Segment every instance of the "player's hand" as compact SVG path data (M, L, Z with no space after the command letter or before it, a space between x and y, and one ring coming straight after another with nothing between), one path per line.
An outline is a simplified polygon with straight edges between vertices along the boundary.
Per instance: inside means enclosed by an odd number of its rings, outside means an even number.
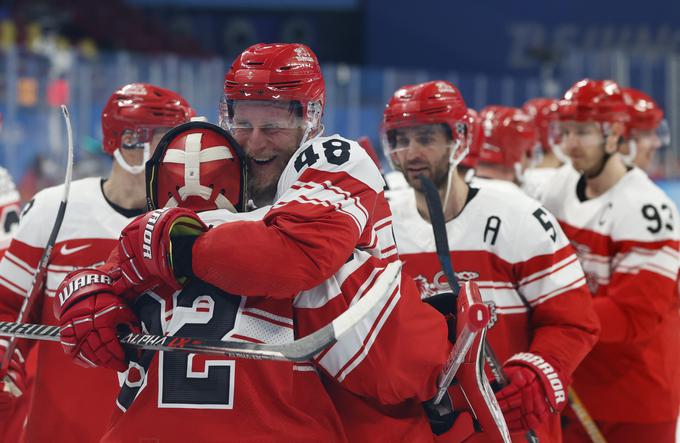
M11 359L7 372L0 381L0 422L5 423L9 420L16 406L18 401L25 389L25 381L26 375L24 362L19 350L15 349L14 354ZM8 345L8 341L0 338L0 361L3 358Z
M506 420L509 430L513 432L524 431L538 427L544 422L549 415L560 412L566 404L566 385L557 368L542 357L529 353L521 353L513 356L505 364L503 368L510 383L497 393L496 397Z
M176 276L173 264L173 241L180 242L180 238L194 238L209 229L192 210L181 208L162 208L150 212L139 217L125 227L121 233L118 246L119 252L120 268L124 278L128 285L139 293L161 282L176 290L180 289L186 280L185 276Z
M139 332L139 321L123 298L114 293L111 277L106 273L96 269L81 269L68 274L57 290L54 306L54 313L60 324L60 341L65 352L78 364L85 367L107 367L121 372L127 370L128 364L125 352L117 337L119 330Z

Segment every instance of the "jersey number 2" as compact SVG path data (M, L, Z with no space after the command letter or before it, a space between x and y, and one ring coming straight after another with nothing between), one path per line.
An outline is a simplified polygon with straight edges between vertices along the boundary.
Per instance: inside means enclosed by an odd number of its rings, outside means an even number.
M235 368L236 362L218 357L180 352L161 352L159 356L159 407L175 408L228 409L233 408L233 399ZM241 298L222 293L216 294L219 290L202 282L195 282L178 294L172 322L180 321L181 326L172 335L219 340L233 329Z

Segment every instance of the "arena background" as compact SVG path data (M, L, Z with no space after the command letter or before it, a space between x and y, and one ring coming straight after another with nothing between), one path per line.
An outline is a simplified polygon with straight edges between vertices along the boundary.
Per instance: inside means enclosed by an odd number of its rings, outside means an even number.
M470 106L478 109L488 104L521 105L526 99L537 96L557 97L575 81L583 77L612 78L626 86L639 88L653 96L666 110L672 134L672 146L662 151L651 173L678 202L680 197L678 149L680 142L680 4L652 0L629 7L613 1L592 2L579 0L557 4L535 0L523 0L521 5L495 0L468 2L393 0L110 0L102 3L83 0L18 0L6 2L0 11L0 107L4 122L0 137L0 163L8 168L19 185L24 199L43 186L62 181L65 135L57 105L68 102L74 118L77 146L77 177L108 170L108 158L100 153L101 133L99 121L102 104L116 87L132 81L149 82L181 92L201 114L215 121L225 70L235 55L252 42L301 41L313 47L324 67L328 98L325 119L327 133L337 132L352 138L367 135L379 146L378 127L383 106L391 93L400 85L438 78L450 80L460 88Z

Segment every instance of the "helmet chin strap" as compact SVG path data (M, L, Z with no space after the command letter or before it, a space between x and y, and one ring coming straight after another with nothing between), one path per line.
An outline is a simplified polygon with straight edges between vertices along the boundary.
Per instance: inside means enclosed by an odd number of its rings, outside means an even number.
M628 146L629 146L629 153L625 155L621 155L621 157L625 165L629 166L633 166L637 153L637 145L634 139L630 138Z
M521 163L516 161L513 165L515 176L517 180L520 185L524 184L525 180L525 174Z
M467 155L469 151L469 147L466 145L464 149L457 155L456 154L461 144L460 140L457 140L452 147L451 152L449 156L449 168L447 176L447 186L444 199L443 206L444 213L447 209L450 196L451 187L452 179L454 171L457 166Z
M150 158L150 143L143 143L143 159L141 164L137 165L130 165L124 158L121 153L119 148L114 151L113 156L117 163L126 171L131 174L135 175L143 173L145 170L146 163Z

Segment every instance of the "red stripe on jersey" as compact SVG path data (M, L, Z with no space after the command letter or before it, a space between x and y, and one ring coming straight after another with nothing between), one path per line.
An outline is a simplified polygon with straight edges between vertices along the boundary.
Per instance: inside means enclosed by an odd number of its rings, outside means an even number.
M21 288L5 278L1 275L0 274L0 279L7 288L11 290L16 294L22 297L23 298L27 296L27 291L22 288Z
M527 285L534 282L544 278L552 274L557 272L566 267L574 263L577 259L576 255L572 254L571 258L565 261L558 267L551 269L547 269L543 272L539 272L535 274L528 273L531 275L535 275L534 277L525 281L521 281L521 285ZM527 271L523 269L524 273Z
M383 254L387 254L386 253L396 249L396 245L393 245L389 247L381 250L382 255Z
M615 241L614 243L617 247L616 249L620 252L626 252L638 248L649 250L660 250L666 247L673 249L674 251L678 251L680 244L677 240L672 240L667 240L647 242L632 240L627 240ZM640 251L641 253L644 251Z
M361 346L339 371L334 375L337 376L343 375L346 369L352 365L358 357L359 358L364 352L368 343L372 340L378 326L388 310L391 309L393 300L401 289L398 286L392 293L376 318L363 341Z
M263 341L246 336L239 334L234 334L230 336L232 337L232 338L246 341L254 343L264 343Z
M10 253L5 255L6 259L18 267L22 270L31 275L35 274L35 268L33 269L28 268L25 263L20 262L12 253ZM42 249L40 253L41 255L42 253Z
M540 303L556 295L558 295L562 292L573 286L578 287L585 285L586 281L585 276L581 276L583 277L578 278L570 283L565 285L539 297L530 304L534 305Z
M547 275L558 270L554 270L547 272L552 266L572 256L574 260L569 260L569 264L576 260L575 250L569 244L551 254L538 255L523 262L518 262L513 265L513 272L516 272L518 276L517 280L521 282L521 284L526 284L529 282L522 282L522 279L541 272L541 275L536 277L536 279L542 278Z
M293 326L290 324L278 321L269 317L248 311L243 311L242 314L245 315L265 321L269 323L277 325L278 326L293 329Z
M388 227L392 225L392 221L390 220L388 220L384 222L380 221L374 227L375 230L378 231L384 228Z

